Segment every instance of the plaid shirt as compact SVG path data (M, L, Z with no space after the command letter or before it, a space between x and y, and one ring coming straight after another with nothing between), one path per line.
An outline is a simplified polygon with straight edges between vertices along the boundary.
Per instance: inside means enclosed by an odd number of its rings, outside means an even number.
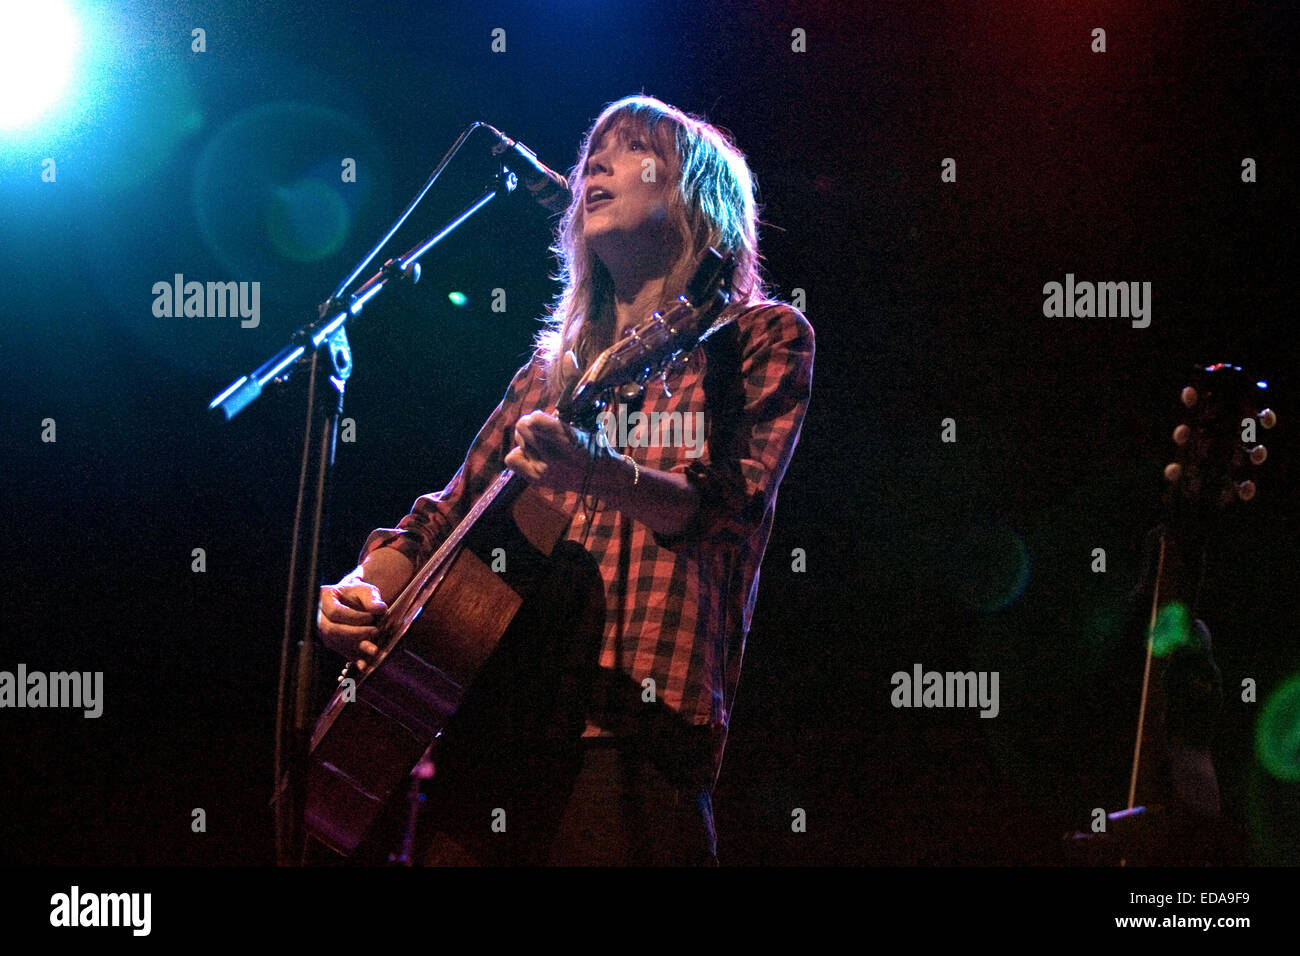
M609 443L634 458L640 467L685 474L700 492L700 506L690 526L676 536L663 535L600 503L589 514L577 493L537 489L571 518L567 537L584 545L599 565L608 601L600 667L620 671L639 687L651 677L658 698L686 723L711 727L716 761L720 760L756 596L760 565L772 527L778 487L794 451L810 393L815 334L806 319L788 304L766 303L746 308L693 351L668 378L669 397L656 378L646 387L640 420L626 408L624 436L607 429ZM376 529L367 539L360 558L380 547L394 547L420 566L503 469L518 418L545 405L543 360L537 355L514 376L504 398L477 435L461 468L441 492L421 496L396 529ZM672 421L654 413L681 412L681 429L650 436L648 423ZM585 735L608 733L611 722L593 710ZM704 422L703 436L691 426Z

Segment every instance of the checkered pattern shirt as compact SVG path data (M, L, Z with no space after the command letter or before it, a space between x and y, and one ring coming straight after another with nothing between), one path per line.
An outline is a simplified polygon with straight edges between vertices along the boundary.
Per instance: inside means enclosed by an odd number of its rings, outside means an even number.
M651 677L659 700L687 723L712 727L719 761L757 592L760 565L772 528L777 492L797 442L810 393L814 348L814 330L798 311L783 303L763 303L745 308L698 347L669 376L666 391L656 378L646 388L640 417L624 408L624 428L606 429L610 444L645 468L684 474L698 489L700 505L691 525L675 536L661 535L602 503L589 511L577 493L537 489L571 518L567 537L584 545L597 562L606 587L607 611L600 667L620 671L640 688ZM381 547L395 548L420 566L503 469L518 418L545 405L543 360L537 354L514 375L505 395L475 439L461 468L442 491L420 497L398 527L371 532L360 558ZM599 715L593 714L586 735L606 733ZM681 412L680 423L661 414ZM660 422L657 436L648 425ZM693 427L703 422L703 437Z

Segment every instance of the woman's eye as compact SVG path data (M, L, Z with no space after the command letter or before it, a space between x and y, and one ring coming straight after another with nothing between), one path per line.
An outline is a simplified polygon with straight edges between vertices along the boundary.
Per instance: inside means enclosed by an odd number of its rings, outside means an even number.
M629 149L638 150L643 150L645 147L641 141L637 140L633 140L629 142Z

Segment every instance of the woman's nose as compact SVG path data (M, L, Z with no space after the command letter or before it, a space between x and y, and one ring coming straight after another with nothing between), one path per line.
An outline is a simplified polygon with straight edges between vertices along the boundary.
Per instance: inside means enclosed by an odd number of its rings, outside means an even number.
M608 174L610 170L604 159L604 152L595 154L589 156L587 166L586 175L589 177L598 171Z

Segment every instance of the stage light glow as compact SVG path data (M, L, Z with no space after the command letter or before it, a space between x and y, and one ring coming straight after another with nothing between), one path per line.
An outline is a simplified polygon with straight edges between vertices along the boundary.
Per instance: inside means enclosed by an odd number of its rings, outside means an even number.
M1255 749L1257 758L1266 771L1279 780L1290 782L1300 782L1300 673L1290 677L1265 700L1257 724L1255 734Z
M1162 658L1170 655L1182 647L1193 647L1191 619L1187 605L1180 601L1173 601L1161 607L1157 613L1154 630L1152 635L1154 656Z
M332 255L342 247L350 226L350 211L335 185L321 178L308 176L289 184L275 186L267 196L267 235L275 249L286 258L298 262L314 262Z
M0 0L0 129L11 130L26 126L43 117L60 99L70 83L80 45L80 31L75 17L62 0L44 0L36 4L27 0Z
M1031 578L1031 560L1027 546L1021 536L1004 525L970 527L955 541L951 562L956 592L962 602L969 607L988 614L1006 610L1022 597Z
M256 277L265 284L286 279L302 264L323 262L346 248L359 213L367 210L374 192L366 183L344 183L340 177L340 157L354 157L362 168L378 170L381 160L371 134L344 113L309 104L289 101L257 105L234 116L209 136L194 169L192 192L197 221L204 241L229 272Z
M455 307L462 307L467 304L468 298L464 293L457 291L448 292L448 299Z

